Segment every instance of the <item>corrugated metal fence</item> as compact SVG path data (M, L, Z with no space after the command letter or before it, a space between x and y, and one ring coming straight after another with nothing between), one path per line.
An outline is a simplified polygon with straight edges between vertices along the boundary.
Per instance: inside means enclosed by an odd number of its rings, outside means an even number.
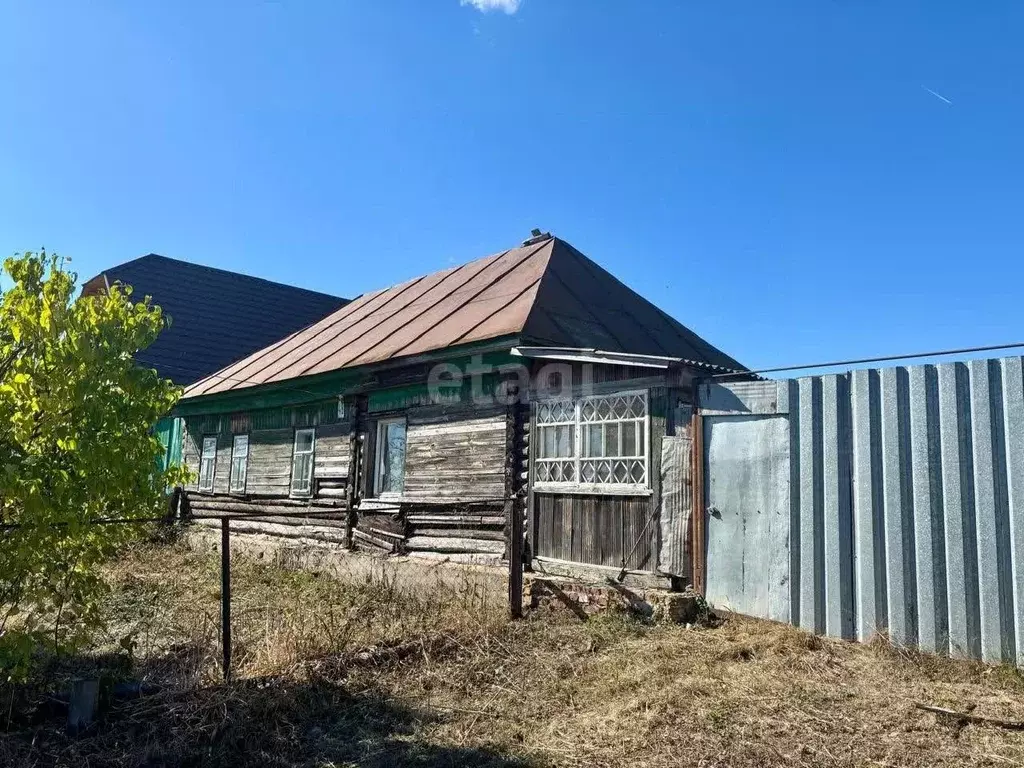
M792 380L700 385L699 399L704 422L710 512L707 545L709 600L749 607L748 612L789 621L803 628L840 637L863 639L883 630L895 641L942 653L1024 664L1024 374L1020 357L869 370ZM715 536L715 525L746 532L752 516L774 512L789 532L742 549L735 536ZM771 461L759 454L762 433L782 417L788 424L788 449L775 447ZM747 599L727 576L736 567L743 568L745 583L756 583L762 576L774 594L760 601ZM787 499L789 509L767 510L750 489L760 489L759 499ZM779 578L778 562L789 562Z

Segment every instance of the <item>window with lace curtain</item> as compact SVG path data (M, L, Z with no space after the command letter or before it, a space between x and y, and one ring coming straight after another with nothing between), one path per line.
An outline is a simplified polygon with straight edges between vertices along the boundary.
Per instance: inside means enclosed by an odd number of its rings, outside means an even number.
M649 427L648 397L645 390L584 397L568 400L540 401L536 408L537 445L535 461L535 488L592 490L596 492L611 491L646 490L649 485L648 437Z

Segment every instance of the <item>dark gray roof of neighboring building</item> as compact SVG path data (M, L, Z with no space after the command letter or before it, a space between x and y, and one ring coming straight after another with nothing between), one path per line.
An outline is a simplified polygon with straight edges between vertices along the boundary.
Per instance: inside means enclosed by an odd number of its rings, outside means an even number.
M104 270L85 283L82 290L83 295L90 295L116 283L131 285L136 300L148 295L172 320L152 346L138 354L139 361L153 367L163 376L187 386L280 339L315 322L348 304L349 300L272 281L152 254Z
M563 240L550 235L536 237L518 247L362 296L314 324L194 384L184 393L186 398L237 390L348 368L391 361L470 343L512 337L523 343L673 357L730 370L744 370L744 366L653 305Z

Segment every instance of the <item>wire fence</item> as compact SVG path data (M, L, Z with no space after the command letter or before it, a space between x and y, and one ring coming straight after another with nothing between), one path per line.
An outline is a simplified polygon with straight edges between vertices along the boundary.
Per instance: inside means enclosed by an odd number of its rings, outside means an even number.
M308 520L310 525L316 525L318 521L346 521L346 551L355 551L349 507L334 507L308 508L294 512L192 512L188 509L187 494L177 487L169 499L168 512L161 516L102 518L73 523L69 521L49 522L41 524L9 523L0 524L0 531L11 531L38 527L65 528L71 525L159 525L163 526L186 525L194 521L220 521L221 619L222 670L225 682L230 682L232 661L231 616L232 589L231 576L231 521L269 521L284 518ZM509 536L509 611L512 619L522 618L523 580L523 563L520 537ZM505 503L510 499L498 498L455 502L424 501L374 505L373 512L387 511L398 512L410 507L432 507L471 508L477 506Z

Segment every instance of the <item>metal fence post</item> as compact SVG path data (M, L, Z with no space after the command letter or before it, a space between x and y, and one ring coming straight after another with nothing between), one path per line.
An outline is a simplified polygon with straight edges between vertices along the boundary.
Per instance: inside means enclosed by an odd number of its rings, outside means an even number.
M223 661L223 676L225 682L230 682L231 676L231 585L230 562L230 525L229 520L226 516L221 518L221 626Z
M526 484L522 477L526 464L524 458L526 451L524 408L519 399L520 392L516 391L516 402L509 405L506 415L505 500L504 512L508 534L509 587L509 606L511 618L516 619L523 617L524 568L523 547L524 509L523 489Z

